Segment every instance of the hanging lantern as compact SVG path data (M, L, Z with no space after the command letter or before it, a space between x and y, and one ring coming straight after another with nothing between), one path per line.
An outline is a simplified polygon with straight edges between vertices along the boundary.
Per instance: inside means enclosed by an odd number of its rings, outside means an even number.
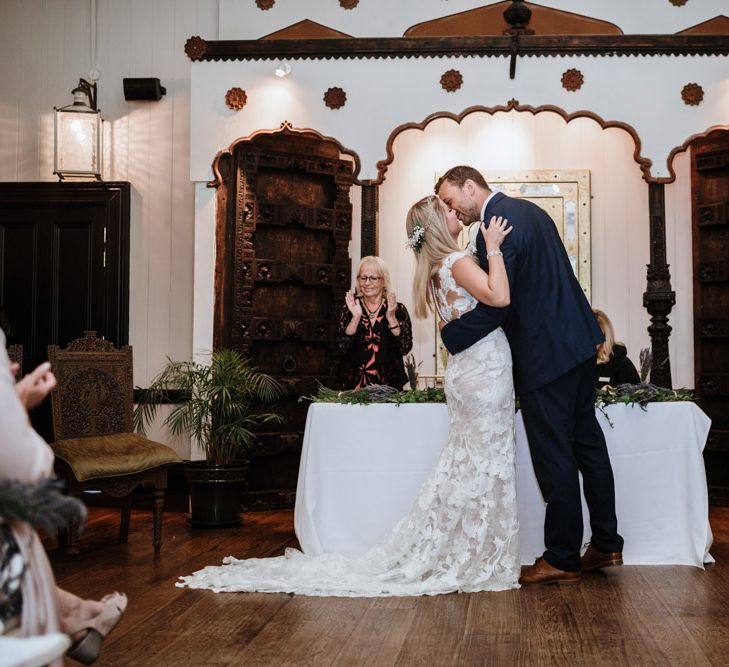
M96 83L92 84L81 78L78 85L72 92L74 100L73 104L60 108L54 107L55 116L54 129L54 174L58 175L60 180L69 179L94 179L101 180L102 138L101 125L102 119L96 104Z

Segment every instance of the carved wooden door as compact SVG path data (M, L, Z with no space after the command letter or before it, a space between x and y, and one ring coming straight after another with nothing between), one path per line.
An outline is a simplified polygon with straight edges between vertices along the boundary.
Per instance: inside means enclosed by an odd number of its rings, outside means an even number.
M705 458L711 502L729 505L729 131L714 133L692 144L692 187L693 233L696 391L702 408L712 420L712 426L705 450Z
M339 147L311 133L301 134L288 130L270 135L262 135L236 147L226 181L234 193L220 189L218 201L230 202L224 221L219 219L218 236L218 283L216 347L231 346L250 354L256 367L280 379L290 394L275 407L284 416L283 424L262 435L263 450L252 458L248 497L250 509L291 506L294 501L298 464L308 402L299 402L299 397L316 392L316 381L330 384L334 358L337 315L350 284L350 260L348 251L352 215L349 194L352 182L353 162L340 159Z

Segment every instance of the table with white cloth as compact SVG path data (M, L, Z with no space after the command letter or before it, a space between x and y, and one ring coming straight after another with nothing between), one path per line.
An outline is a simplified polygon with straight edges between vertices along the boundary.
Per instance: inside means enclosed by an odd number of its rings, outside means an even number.
M361 554L377 542L413 505L419 489L436 462L448 438L448 417L446 404L383 404L353 405L313 403L308 412L300 466L295 509L295 531L304 552L313 555L324 553ZM708 520L708 494L702 453L711 422L693 402L650 403L645 411L635 404L607 406L608 419L598 411L597 417L605 435L615 477L618 528L625 541L623 555L625 564L679 564L700 566L713 560L709 553L712 535ZM544 551L543 530L545 507L533 470L521 414L516 414L516 474L522 563L531 563ZM589 516L583 500L584 542L590 541Z

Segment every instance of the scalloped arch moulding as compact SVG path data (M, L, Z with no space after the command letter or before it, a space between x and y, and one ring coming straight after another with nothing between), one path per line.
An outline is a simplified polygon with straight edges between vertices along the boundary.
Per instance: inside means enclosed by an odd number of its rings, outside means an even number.
M371 58L294 61L292 74L283 80L275 77L271 60L191 62L191 181L212 182L212 158L236 142L260 132L275 132L286 122L294 129L311 131L336 142L358 161L355 183L381 183L394 157L392 149L396 136L408 128L423 128L434 120L449 119L457 123L476 110L493 114L519 112L537 114L545 110L557 113L567 121L587 116L604 128L620 127L631 135L635 143L634 157L646 182L673 182L672 159L695 139L717 129L729 129L729 57L722 55L641 56L601 57L572 55L560 57L536 57L520 60L515 81L509 78L509 56ZM239 82L248 94L248 104L239 114L228 110L223 102L231 81ZM321 100L325 90L336 85L347 91L347 104L334 114ZM699 106L686 106L680 94L688 81L701 85L705 97ZM450 93L441 87L440 78L447 69L458 69L465 82L459 90ZM583 73L585 84L575 92L562 88L562 74L572 67Z

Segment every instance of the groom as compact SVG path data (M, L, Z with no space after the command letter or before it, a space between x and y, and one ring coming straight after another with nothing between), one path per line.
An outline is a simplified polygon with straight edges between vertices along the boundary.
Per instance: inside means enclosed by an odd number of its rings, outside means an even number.
M512 348L515 382L537 479L547 507L544 534L546 550L534 565L522 568L520 584L571 583L579 580L581 571L622 564L623 539L617 532L614 481L604 437L595 415L595 348L604 338L575 275L554 223L547 213L531 202L492 192L480 172L469 166L455 166L438 180L434 192L456 213L463 224L496 216L507 218L513 230L501 247L510 285L511 304L507 310L481 305L445 326L440 335L451 354L464 350L501 325ZM580 558L583 524L578 471L582 473L586 501L589 509L592 538L586 553ZM477 239L477 255L482 266L488 270L485 243L480 233Z

